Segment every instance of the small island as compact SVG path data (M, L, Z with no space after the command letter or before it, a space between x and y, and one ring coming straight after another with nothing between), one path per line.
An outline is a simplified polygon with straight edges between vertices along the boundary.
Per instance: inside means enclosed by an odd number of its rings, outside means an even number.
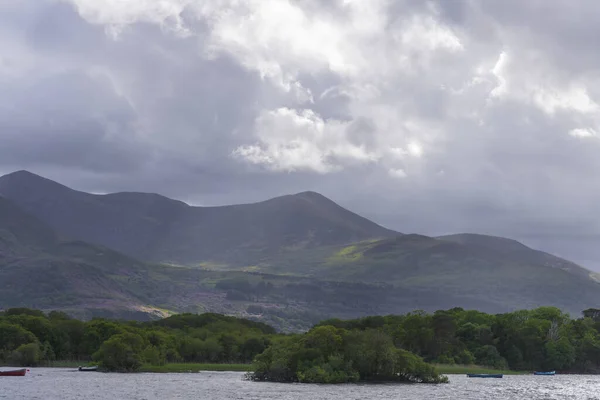
M256 357L254 364L254 371L247 375L248 379L259 381L314 383L344 383L364 381L405 382L418 383L448 383L447 377L437 373L434 367L426 363L419 357L405 350L398 349L389 335L379 330L349 331L331 326L318 326L303 336L289 336L276 341L261 354Z

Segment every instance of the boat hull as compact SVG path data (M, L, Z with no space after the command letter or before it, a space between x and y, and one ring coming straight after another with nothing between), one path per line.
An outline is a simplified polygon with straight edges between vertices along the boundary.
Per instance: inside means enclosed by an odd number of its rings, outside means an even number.
M84 372L93 372L98 370L98 366L94 366L90 367L79 367L79 369L77 370Z
M9 371L0 371L0 376L25 376L27 371L28 370L24 368L24 369L13 370Z
M501 374L467 374L467 377L472 378L503 378L503 375Z

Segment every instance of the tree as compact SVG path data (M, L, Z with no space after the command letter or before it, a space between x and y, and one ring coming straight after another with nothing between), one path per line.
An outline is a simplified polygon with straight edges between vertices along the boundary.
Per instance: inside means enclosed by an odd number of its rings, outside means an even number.
M594 320L595 321L600 321L600 309L592 308L591 308L584 310L582 313L585 318L589 318Z
M565 336L557 341L551 341L545 344L545 351L546 355L544 364L545 370L565 370L571 368L575 361L575 355L576 357L575 349Z
M4 312L4 316L8 317L11 316L22 315L26 315L38 317L45 317L44 313L42 311L38 310L21 307L22 308L10 308L5 311Z
M13 351L22 345L37 342L37 339L34 334L19 325L4 322L0 322L0 359L5 359L9 357Z
M481 365L487 366L500 369L504 369L507 368L507 364L506 360L502 357L495 346L491 345L485 345L480 348L475 352L476 362Z
M124 328L115 322L101 319L95 319L86 324L85 323L81 347L81 351L86 354L92 354L107 340L113 336L119 334L124 333Z
M42 356L42 352L40 346L38 342L32 342L34 343L23 344L13 351L10 357L10 362L16 365L27 367L34 367L38 365L40 361Z
M159 348L149 345L142 351L141 357L145 363L155 366L165 365L166 361L166 357L165 354L161 352Z
M251 362L255 356L261 353L265 350L269 343L262 338L258 337L250 337L241 344L240 349L240 354L243 362Z
M143 362L143 357L142 352L144 348L144 340L140 335L129 333L124 333L112 336L101 345L99 350L93 355L93 359L98 362L105 369L109 371L132 372L138 371Z

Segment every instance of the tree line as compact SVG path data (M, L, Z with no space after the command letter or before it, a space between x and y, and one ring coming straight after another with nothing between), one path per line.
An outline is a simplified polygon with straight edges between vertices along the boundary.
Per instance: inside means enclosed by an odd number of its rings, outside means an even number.
M330 319L321 322L304 334L279 334L271 327L263 323L216 314L181 314L150 322L118 321L99 318L81 322L61 312L46 313L24 308L10 309L0 313L0 362L26 366L33 366L56 360L75 360L95 362L110 371L137 371L143 364L158 365L180 362L209 363L254 363L250 379L286 382L348 382L373 380L423 382L441 382L445 379L438 374L432 364L474 364L496 368L523 371L556 371L568 373L600 373L600 309L584 310L582 318L573 318L554 307L530 309L495 315L457 308L429 313L418 311L402 315L374 316L351 320Z
M583 317L574 319L556 307L542 307L531 310L522 310L497 315L459 308L435 312L431 314L420 311L409 313L405 315L375 316L346 321L332 319L321 322L319 326L331 326L352 332L374 330L386 333L397 347L409 351L431 363L468 365L473 364L517 371L557 371L575 373L600 373L600 310L590 309L583 311Z
M22 308L13 308L0 313L0 362L16 365L29 366L43 365L56 360L75 360L83 362L97 362L107 371L137 371L143 364L158 365L181 362L200 363L249 363L270 345L271 338L276 332L272 327L258 322L215 314L179 314L161 320L149 322L121 321L98 318L85 322L69 317L66 313L53 311L47 314L41 311Z

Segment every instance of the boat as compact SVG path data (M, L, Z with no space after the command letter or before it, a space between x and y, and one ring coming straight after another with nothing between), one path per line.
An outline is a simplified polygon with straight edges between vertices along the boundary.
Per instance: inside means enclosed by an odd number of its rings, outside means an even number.
M503 378L503 374L467 374L467 377L472 378Z
M79 366L78 370L80 371L87 372L97 371L98 370L98 366L93 366L85 367Z
M555 371L536 371L532 374L537 375L543 375L548 376L555 375Z
M0 376L25 376L28 369L24 368L22 369L13 370L5 371L0 371Z

